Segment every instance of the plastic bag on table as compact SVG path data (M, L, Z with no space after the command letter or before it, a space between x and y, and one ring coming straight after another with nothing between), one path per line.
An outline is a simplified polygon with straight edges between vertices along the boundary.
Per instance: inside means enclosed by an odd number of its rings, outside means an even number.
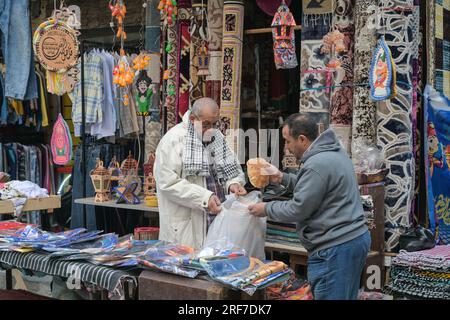
M239 248L244 249L247 255L263 260L265 259L265 252L266 218L255 217L249 214L248 209L249 205L261 202L261 193L258 191L254 191L246 195L238 198L234 195L227 196L227 200L222 205L222 210L214 220L209 229L204 247L219 249Z
M384 164L384 157L383 153L375 144L371 144L363 140L355 141L352 153L352 158L354 165L356 173L374 174L380 171Z

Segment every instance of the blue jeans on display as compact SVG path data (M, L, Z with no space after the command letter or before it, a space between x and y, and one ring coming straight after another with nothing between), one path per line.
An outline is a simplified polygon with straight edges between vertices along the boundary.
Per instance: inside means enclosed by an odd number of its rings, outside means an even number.
M76 149L73 173L72 198L71 227L71 229L83 227L84 218L83 215L83 205L74 203L75 199L83 198L83 187L82 164L82 151L81 146ZM90 145L86 147L86 197L92 197L95 195L95 191L93 187L89 173L96 167L96 159L100 157L101 145ZM87 222L85 227L89 230L97 230L95 207L86 205L86 216Z
M308 257L308 280L310 283L313 291L314 299L319 300L357 300L361 277L369 250L371 243L371 239L369 230L362 235L354 239L342 244L322 250L317 251Z
M0 29L2 33L2 37L1 45L6 66L5 86L5 90L4 94L8 97L20 100L29 100L37 98L37 87L33 53L31 42L31 29L30 20L29 0L0 0Z

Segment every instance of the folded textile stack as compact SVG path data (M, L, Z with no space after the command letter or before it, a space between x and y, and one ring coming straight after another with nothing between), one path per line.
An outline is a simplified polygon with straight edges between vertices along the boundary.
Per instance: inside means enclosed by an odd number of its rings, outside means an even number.
M290 245L299 245L300 247L300 242L299 237L296 231L296 224L285 223L281 223L268 220L267 223L266 239L268 242L285 244Z
M20 181L14 180L0 185L0 200L9 200L13 202L15 212L14 212L16 216L21 214L23 208L28 198L40 198L49 197L48 190L40 187L36 184L29 181Z
M391 280L387 287L392 293L416 297L434 299L450 299L450 244L443 246L437 246L433 249L414 252L408 252L402 249L398 256L392 260L391 276Z
M374 223L375 217L375 212L373 199L371 195L362 195L361 197L361 201L363 206L364 214L366 220L366 224L369 229L370 230L374 228L375 226L375 221Z

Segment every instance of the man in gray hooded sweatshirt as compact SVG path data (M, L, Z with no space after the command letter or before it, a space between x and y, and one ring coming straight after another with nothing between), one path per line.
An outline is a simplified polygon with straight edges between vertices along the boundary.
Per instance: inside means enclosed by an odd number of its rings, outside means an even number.
M267 169L271 182L281 184L293 191L293 198L288 201L278 201L257 204L249 207L250 213L256 216L265 216L274 221L297 224L297 230L302 244L308 251L308 279L311 284L315 299L357 299L361 276L370 246L370 234L366 226L355 174L352 162L347 153L341 146L333 130L329 129L318 136L316 123L307 115L294 114L289 117L284 124L282 133L286 143L285 147L300 160L300 169L297 175L282 173L274 167Z

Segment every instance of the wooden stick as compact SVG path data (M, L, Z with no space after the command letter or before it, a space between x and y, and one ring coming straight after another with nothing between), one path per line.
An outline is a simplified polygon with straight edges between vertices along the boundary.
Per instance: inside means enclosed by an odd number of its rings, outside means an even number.
M272 32L272 28L261 28L257 29L252 29L244 30L244 34L248 35L253 34L259 34L270 33ZM301 25L298 25L294 27L294 30L301 30Z

